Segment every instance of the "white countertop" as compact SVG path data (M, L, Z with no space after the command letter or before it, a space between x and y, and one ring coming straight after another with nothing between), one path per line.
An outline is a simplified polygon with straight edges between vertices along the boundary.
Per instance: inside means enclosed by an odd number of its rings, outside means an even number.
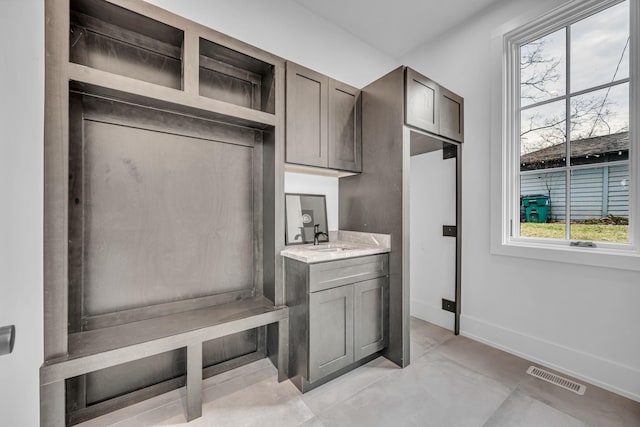
M315 263L377 254L390 252L391 248L390 241L390 235L383 234L356 232L339 230L339 231L329 231L329 242L325 242L315 246L313 244L295 245L287 246L281 253L282 256L297 260L306 263Z

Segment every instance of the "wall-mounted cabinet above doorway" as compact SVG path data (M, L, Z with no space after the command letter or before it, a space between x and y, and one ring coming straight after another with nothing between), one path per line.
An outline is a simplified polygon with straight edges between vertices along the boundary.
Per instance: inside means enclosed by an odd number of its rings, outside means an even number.
M463 98L408 67L405 70L405 121L406 125L417 128L430 133L450 139L457 142L464 142L464 102Z

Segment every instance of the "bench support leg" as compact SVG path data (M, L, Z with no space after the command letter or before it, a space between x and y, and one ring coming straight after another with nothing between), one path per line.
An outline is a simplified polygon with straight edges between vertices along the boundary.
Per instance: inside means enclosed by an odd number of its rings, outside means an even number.
M40 427L63 427L66 425L65 412L65 381L59 381L51 384L44 385L40 387Z
M285 318L278 322L278 382L286 381L289 377L289 319Z
M202 345L201 341L187 346L187 382L186 386L187 396L187 420L188 422L200 417L202 413Z

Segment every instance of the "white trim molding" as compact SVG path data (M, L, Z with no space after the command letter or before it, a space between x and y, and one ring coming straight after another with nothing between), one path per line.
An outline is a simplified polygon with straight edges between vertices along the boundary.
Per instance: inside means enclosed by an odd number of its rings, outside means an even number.
M630 366L557 343L493 324L468 315L463 315L461 319L462 326L461 335L555 370L636 401L640 402L640 370Z

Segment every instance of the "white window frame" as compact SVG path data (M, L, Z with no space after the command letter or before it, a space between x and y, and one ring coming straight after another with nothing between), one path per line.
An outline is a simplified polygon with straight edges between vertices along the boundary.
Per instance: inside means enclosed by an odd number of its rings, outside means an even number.
M595 248L570 247L570 240L522 238L514 230L520 223L519 183L520 161L520 119L519 115L520 79L520 63L519 46L549 34L568 25L621 2L623 0L573 0L547 13L536 9L527 15L511 21L495 31L492 40L492 90L491 219L491 252L495 254L640 271L640 147L638 135L640 128L640 81L640 0L630 0L630 59L629 82L630 87L629 108L630 153L629 158L630 187L629 202L629 244L617 244L597 242Z

